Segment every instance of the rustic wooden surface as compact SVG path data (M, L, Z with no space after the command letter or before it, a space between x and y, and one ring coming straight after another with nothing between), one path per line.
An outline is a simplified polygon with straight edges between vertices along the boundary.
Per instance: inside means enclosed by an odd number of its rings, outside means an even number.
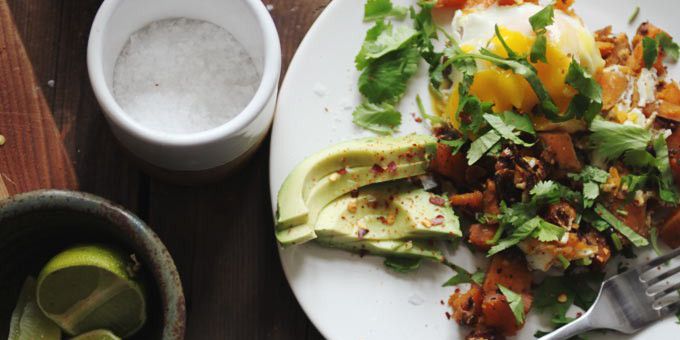
M0 131L4 145L0 146L0 199L13 194L46 188L76 189L77 185L74 170L63 147L62 141L49 108L36 79L29 59L17 29L14 24L10 10L5 0L0 0ZM27 167L33 171L26 171Z
M7 0L28 53L48 106L51 110L75 170L82 190L106 197L127 207L142 217L154 228L173 255L182 279L187 299L188 320L187 339L318 339L323 338L306 317L293 296L282 271L273 237L268 184L268 142L264 144L246 168L224 181L203 187L187 188L165 184L145 175L123 153L109 130L91 89L86 68L86 47L90 25L102 0ZM264 0L273 6L272 14L277 24L282 44L285 70L302 38L320 12L330 0Z

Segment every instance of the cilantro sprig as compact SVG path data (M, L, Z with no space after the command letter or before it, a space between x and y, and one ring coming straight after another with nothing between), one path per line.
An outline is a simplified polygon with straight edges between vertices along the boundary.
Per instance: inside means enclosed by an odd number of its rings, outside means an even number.
M583 183L583 208L590 208L598 197L600 193L600 185L606 183L610 176L609 173L601 169L588 165L578 174L573 173L568 175L569 178Z
M594 211L605 221L629 240L634 245L637 247L641 247L649 245L649 241L634 231L632 228L628 226L620 220L606 208L598 202L595 206Z
M407 14L408 9L404 7L396 6L392 4L391 0L367 0L364 9L364 21L371 21L383 19L389 17L393 17L400 20L405 18Z
M532 28L536 35L536 39L531 49L530 56L531 62L536 63L541 60L544 64L548 62L546 55L547 43L547 27L553 24L554 20L554 5L549 5L529 18Z
M674 42L672 38L667 33L660 33L654 38L648 37L644 37L642 41L643 51L643 60L646 68L651 69L657 61L659 56L660 51L666 54L673 62L677 62L680 57L680 45Z

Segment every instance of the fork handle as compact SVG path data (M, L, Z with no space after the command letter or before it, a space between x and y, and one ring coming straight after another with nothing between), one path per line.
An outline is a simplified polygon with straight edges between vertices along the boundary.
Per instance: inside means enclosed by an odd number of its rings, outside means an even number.
M565 340L588 331L598 328L592 324L587 315L583 315L570 323L540 338L539 340Z

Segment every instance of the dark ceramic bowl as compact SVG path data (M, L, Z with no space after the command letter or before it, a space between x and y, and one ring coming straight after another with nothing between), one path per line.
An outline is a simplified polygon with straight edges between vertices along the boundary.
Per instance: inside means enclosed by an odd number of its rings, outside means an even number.
M47 261L60 251L72 245L86 243L101 243L113 245L134 253L145 269L148 295L146 325L130 339L149 339L180 340L184 338L185 324L185 301L179 276L172 258L156 234L139 218L122 208L100 197L78 192L47 190L22 194L0 202L0 336L8 334L10 316L17 301L19 291L25 278L30 275L36 276Z

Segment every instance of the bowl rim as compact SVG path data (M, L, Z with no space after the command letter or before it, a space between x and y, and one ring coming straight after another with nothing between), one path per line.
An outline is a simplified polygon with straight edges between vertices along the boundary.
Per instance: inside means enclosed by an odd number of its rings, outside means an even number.
M281 50L279 36L273 20L264 4L259 0L244 0L256 18L257 22L263 33L262 40L264 44L264 63L260 83L255 94L245 108L232 119L221 125L205 131L184 134L163 132L146 127L132 119L118 104L105 80L103 65L103 36L111 18L122 2L136 0L105 0L100 7L93 22L90 32L87 49L87 67L90 80L95 96L102 107L105 115L110 122L133 137L147 143L168 146L184 147L204 145L238 133L243 130L263 112L271 99L276 94L281 68Z
M184 338L186 326L186 306L182 283L172 256L155 232L141 219L121 206L101 197L87 193L75 191L49 189L39 190L18 194L0 201L0 224L3 219L15 217L35 211L57 209L99 216L107 220L114 226L118 227L127 226L134 231L136 237L130 238L130 242L137 248L143 249L150 256L145 256L148 262L147 266L149 273L154 278L162 306L163 314L162 340L180 340ZM96 214L97 209L104 213Z

